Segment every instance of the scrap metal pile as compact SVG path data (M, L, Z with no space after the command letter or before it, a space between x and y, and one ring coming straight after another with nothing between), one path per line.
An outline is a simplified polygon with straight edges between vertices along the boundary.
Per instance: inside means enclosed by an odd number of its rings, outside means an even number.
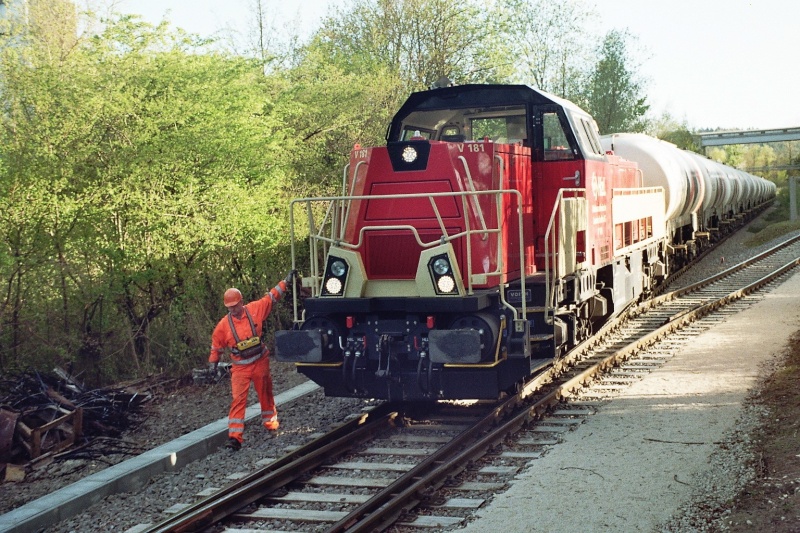
M0 475L7 464L19 465L64 455L70 450L81 448L94 441L116 439L125 431L134 428L143 421L143 411L139 408L152 397L150 393L138 391L132 386L88 390L66 372L56 368L51 374L32 372L23 373L0 380Z

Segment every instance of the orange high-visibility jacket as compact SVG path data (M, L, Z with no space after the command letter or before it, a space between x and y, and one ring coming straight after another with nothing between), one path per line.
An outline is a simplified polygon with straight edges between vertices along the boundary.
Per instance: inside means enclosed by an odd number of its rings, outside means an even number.
M260 337L262 332L262 324L271 312L273 304L281 299L287 289L286 281L281 281L260 300L248 303L244 306L251 315L256 330L255 334ZM229 319L227 315L218 322L213 332L209 360L212 363L218 362L224 350L235 347L236 341L229 325ZM239 339L247 339L253 336L251 325L246 313L243 313L241 318L231 317Z

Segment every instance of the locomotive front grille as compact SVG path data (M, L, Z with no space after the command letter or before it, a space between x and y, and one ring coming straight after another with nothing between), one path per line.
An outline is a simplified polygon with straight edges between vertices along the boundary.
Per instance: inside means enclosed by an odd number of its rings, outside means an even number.
M396 232L368 232L365 237L365 246L364 261L368 279L374 280L407 279L413 280L416 274L420 255L423 249L419 245L413 235L408 232L394 231ZM441 236L439 231L422 231L418 232L423 242L431 242L438 241ZM461 243L457 240L452 243L456 257L461 257ZM448 232L457 233L456 229L448 230Z

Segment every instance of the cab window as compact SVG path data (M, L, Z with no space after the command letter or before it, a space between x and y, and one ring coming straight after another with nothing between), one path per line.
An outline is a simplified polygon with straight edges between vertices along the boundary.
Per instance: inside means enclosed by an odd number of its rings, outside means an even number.
M425 139L431 139L432 132L425 130L417 128L412 128L407 127L403 131L401 140L406 141L417 135Z
M559 118L558 113L553 112L549 112L543 114L544 154L544 161L567 160L571 160L575 159L575 152L570 146L568 138Z
M475 118L471 120L471 128L473 135L473 139L480 140L487 138L497 143L524 144L527 142L527 131L525 115L507 115L509 116Z
M604 152L596 135L591 124L584 118L572 115L572 119L576 124L576 131L579 144L583 153L587 155L603 156Z

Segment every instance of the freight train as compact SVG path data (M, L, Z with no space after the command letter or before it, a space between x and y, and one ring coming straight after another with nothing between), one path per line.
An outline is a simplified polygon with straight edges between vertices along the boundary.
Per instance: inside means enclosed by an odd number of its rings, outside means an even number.
M276 359L296 363L297 370L322 386L326 395L412 401L451 399L493 399L511 390L592 335L604 322L655 290L666 277L772 201L776 191L775 184L642 134L600 136L594 118L571 102L524 85L464 85L438 88L411 94L389 124L386 146L354 147L343 175L341 196L297 199L291 205L293 265L302 254L310 261L302 279L306 296L299 306L295 290L294 328L275 334ZM299 251L306 234L308 250Z

